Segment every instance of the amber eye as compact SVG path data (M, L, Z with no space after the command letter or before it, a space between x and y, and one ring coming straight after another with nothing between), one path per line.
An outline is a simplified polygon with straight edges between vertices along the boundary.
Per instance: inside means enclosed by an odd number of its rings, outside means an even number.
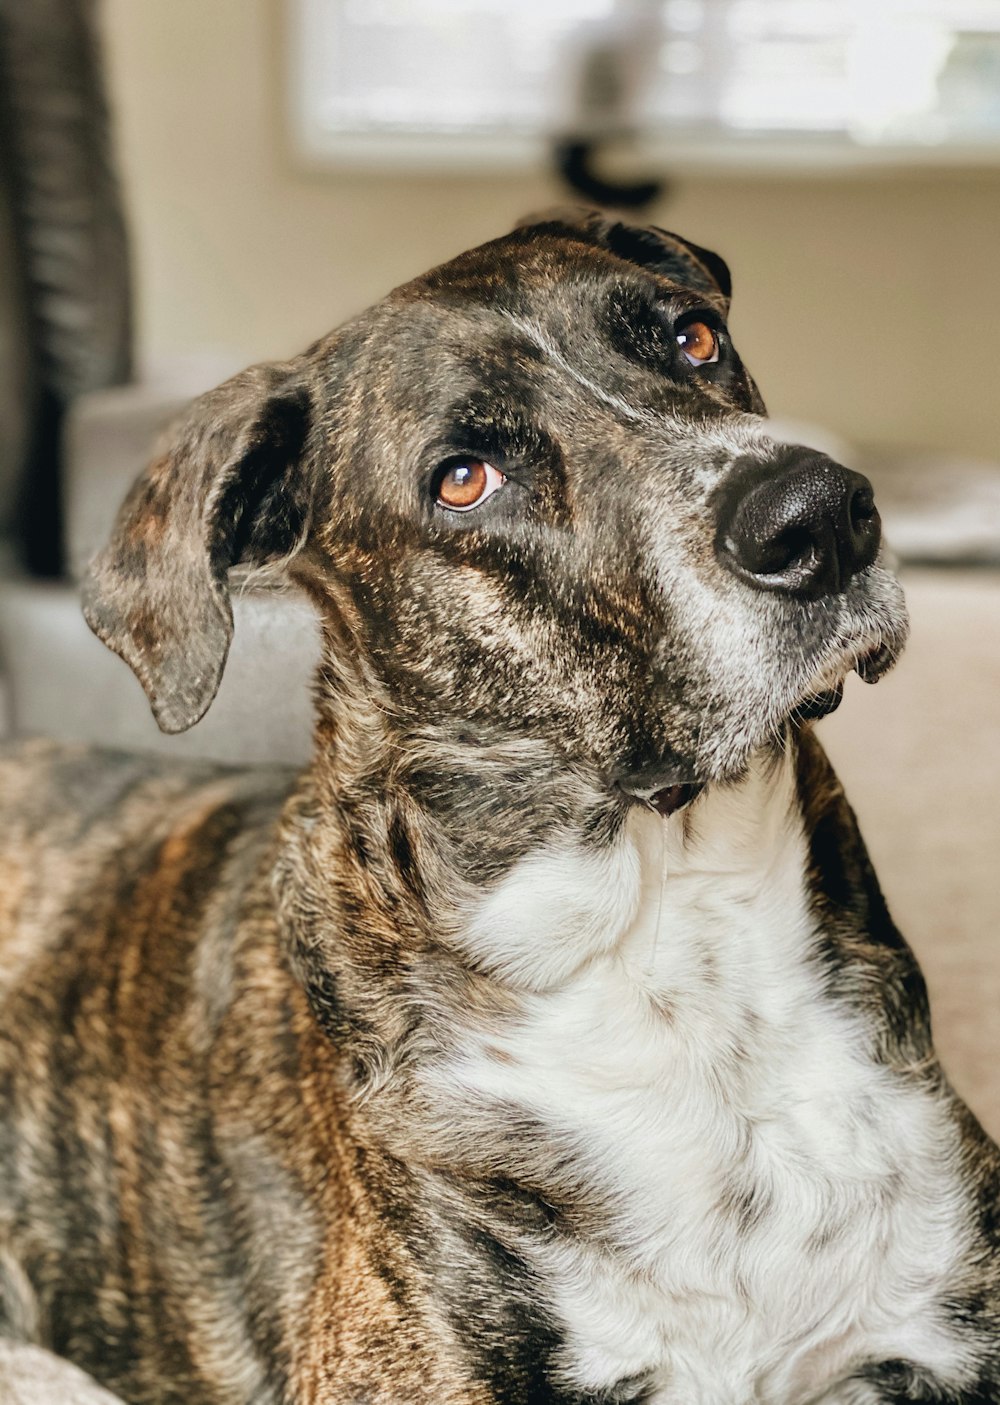
M719 341L715 332L705 322L695 321L686 324L676 332L676 340L689 363L696 366L717 362L719 358Z
M507 481L504 474L487 462L468 457L449 464L438 481L436 499L439 506L455 511L468 511L482 504Z

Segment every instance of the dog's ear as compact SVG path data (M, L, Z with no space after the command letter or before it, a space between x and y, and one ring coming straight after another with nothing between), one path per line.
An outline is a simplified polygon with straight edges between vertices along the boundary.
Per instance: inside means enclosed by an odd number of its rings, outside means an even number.
M718 255L677 235L653 226L638 226L617 219L603 212L584 207L561 206L525 218L517 227L522 230L563 234L601 247L621 258L705 293L727 310L732 288L728 266Z
M196 401L167 436L164 447L134 485L121 508L109 542L91 564L83 591L84 614L92 630L131 666L145 690L160 728L167 732L180 732L201 719L217 692L234 629L227 583L228 570L241 563L251 568L290 561L303 544L311 517L314 478L305 452L310 425L310 398L302 371L295 362L252 367Z

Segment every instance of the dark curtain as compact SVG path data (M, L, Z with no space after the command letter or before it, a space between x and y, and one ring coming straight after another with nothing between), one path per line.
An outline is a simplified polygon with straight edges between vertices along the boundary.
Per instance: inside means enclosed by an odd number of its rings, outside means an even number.
M7 322L0 335L0 407L13 403L12 427L22 419L20 431L0 438L0 450L20 460L0 465L0 519L5 517L24 565L34 574L54 576L62 570L61 491L61 430L67 407L76 395L128 380L131 367L131 318L127 238L113 156L103 77L95 0L0 0L0 285L0 316Z

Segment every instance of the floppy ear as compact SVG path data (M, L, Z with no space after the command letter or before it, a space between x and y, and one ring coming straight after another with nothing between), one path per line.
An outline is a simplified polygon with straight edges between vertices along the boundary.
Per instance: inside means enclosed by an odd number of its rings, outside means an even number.
M563 206L527 218L519 224L518 229L563 233L606 249L621 258L705 293L727 310L732 288L729 268L719 256L677 235L653 226L638 226L618 220L600 211L577 206Z
M240 563L255 567L292 558L303 543L311 516L314 476L304 454L310 423L309 395L296 362L252 367L196 401L168 436L164 448L133 486L120 510L109 543L92 561L83 590L83 610L90 628L132 667L148 696L156 720L165 733L186 730L201 718L217 693L232 636L233 618L227 583L228 569Z

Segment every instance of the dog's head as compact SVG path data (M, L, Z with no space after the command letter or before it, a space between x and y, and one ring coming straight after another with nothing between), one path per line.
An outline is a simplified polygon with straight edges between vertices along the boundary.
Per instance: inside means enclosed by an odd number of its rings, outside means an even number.
M230 568L280 566L305 584L331 621L327 647L356 650L362 673L401 726L450 734L458 746L527 735L612 787L643 796L732 774L794 714L828 709L850 668L874 678L893 660L906 634L900 591L879 560L880 524L867 481L812 451L780 445L770 437L760 397L727 332L729 274L721 259L671 234L577 211L540 218L415 280L293 362L249 370L199 401L129 497L87 584L85 608L91 627L135 668L164 730L186 729L204 713L217 689L232 631L227 581Z

